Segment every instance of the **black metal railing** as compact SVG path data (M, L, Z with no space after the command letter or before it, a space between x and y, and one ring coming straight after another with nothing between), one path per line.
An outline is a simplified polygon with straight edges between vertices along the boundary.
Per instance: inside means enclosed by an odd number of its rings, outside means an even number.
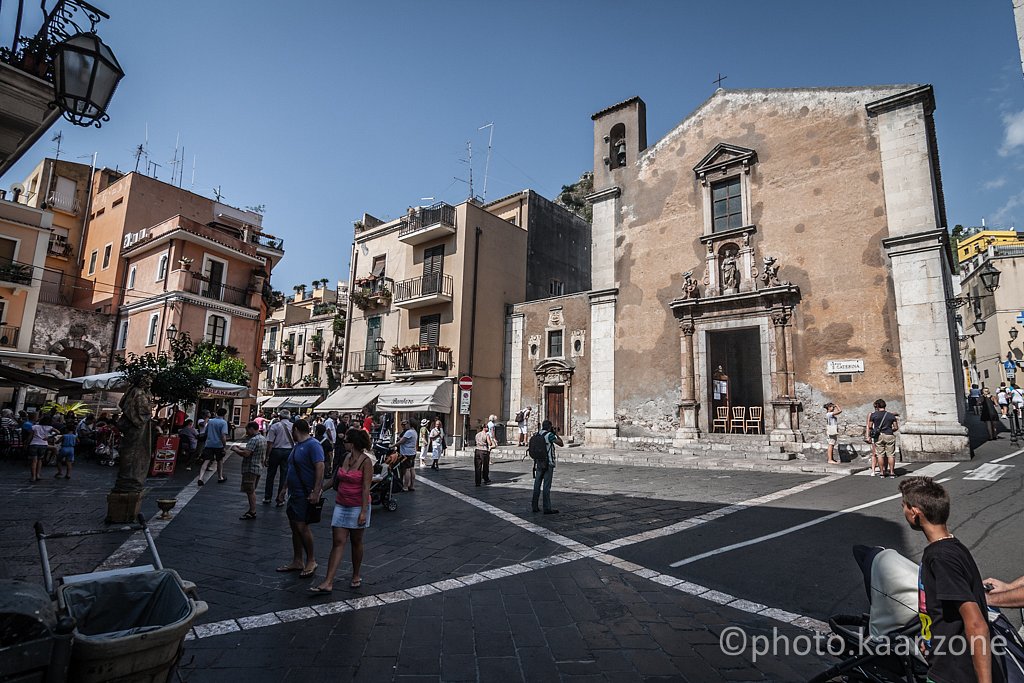
M429 207L421 208L416 210L404 220L399 232L399 238L414 233L426 227L439 224L455 227L456 223L456 208L442 201Z
M19 284L31 285L33 278L33 273L34 269L32 265L9 260L4 260L0 262L0 281Z
M280 251L284 250L283 246L284 242L283 238L277 238L272 236L259 233L252 233L250 236L250 243L267 248Z
M322 339L319 341L311 340L307 341L305 351L307 356L320 357L324 355L324 347L325 345Z
M395 285L394 299L396 303L431 295L441 295L451 297L453 292L453 277L442 273L435 273L398 282Z
M251 294L248 290L231 286L215 281L211 282L193 273L190 279L189 291L202 297L244 307L250 307Z
M67 258L72 254L72 246L68 241L66 237L56 235L51 237L50 241L48 242L47 251L48 255Z
M49 0L42 0L38 3L27 3L23 0L16 0L16 7L7 16L13 17L13 25L8 25L11 32L11 40L2 39L3 45L0 49L0 61L39 78L53 82L53 47L78 33L95 32L96 25L101 21L110 18L107 14L83 0L57 0L51 4ZM32 31L41 13L42 19L37 30ZM0 8L15 4L9 0L0 4Z
M392 372L448 371L451 366L451 350L446 347L441 347L433 345L420 345L401 352L391 357L392 367Z
M353 373L372 373L383 372L384 368L384 360L381 355L373 351L354 351L350 353L350 359L349 370Z
M20 330L18 326L0 325L0 346L13 348L17 347Z

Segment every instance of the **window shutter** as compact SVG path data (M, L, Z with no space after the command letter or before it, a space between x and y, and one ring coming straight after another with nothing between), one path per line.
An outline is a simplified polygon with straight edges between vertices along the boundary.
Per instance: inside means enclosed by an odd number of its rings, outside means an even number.
M433 345L435 346L439 344L440 322L440 313L420 317L420 328L419 343L422 345Z

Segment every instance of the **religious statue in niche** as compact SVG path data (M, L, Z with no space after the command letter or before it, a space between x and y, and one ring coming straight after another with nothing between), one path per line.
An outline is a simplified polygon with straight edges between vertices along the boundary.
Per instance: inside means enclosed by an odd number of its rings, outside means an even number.
M722 294L732 294L739 291L739 274L737 262L738 250L734 245L729 245L720 252L722 257L720 265Z
M696 299L700 297L700 294L698 284L693 278L693 270L683 273L684 280L682 287L683 298L688 299Z

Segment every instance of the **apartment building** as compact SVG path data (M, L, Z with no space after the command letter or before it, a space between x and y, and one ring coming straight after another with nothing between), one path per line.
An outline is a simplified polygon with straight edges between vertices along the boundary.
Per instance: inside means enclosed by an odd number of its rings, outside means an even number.
M271 271L283 255L283 241L263 232L261 214L232 207L138 173L128 173L94 194L85 238L80 279L92 286L76 289L75 306L113 315L114 323L113 356L168 350L170 335L187 331L195 342L204 341L227 347L244 361L253 374L249 386L256 385L260 364L260 342L271 292L269 285ZM232 402L232 418L237 422L247 419L256 402L254 396Z
M575 291L589 287L589 223L527 189L483 206L471 200L455 206L444 203L411 209L399 219L384 222L367 214L355 227L344 365L346 384L316 408L355 412L366 406L416 420L439 417L458 445L467 429L475 430L491 415L503 412L502 374L505 337L504 319L506 308L527 298L528 292ZM474 381L469 410L462 412L455 381L461 375L472 376ZM584 268L576 270L569 266L578 261Z
M281 308L274 310L266 322L262 351L262 366L259 384L261 408L267 411L282 408L301 411L316 404L341 383L347 290L347 283L339 282L335 289L328 288L326 279L315 280L311 289L304 285L294 286L294 296Z
M0 366L4 366L0 372L0 405L18 410L27 407L39 407L48 397L44 387L49 383L45 378L59 379L65 377L70 364L69 359L59 355L33 352L31 348L31 334L36 316L40 290L40 280L52 232L53 213L10 201L0 200ZM37 385L27 385L18 379L21 371L42 376Z

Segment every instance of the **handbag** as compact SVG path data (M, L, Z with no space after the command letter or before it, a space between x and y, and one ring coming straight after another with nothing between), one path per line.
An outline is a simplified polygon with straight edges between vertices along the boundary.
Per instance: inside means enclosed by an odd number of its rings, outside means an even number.
M871 429L870 434L871 441L877 442L881 434L881 432L885 423L885 418L891 415L886 411L882 418L880 419L879 424Z

